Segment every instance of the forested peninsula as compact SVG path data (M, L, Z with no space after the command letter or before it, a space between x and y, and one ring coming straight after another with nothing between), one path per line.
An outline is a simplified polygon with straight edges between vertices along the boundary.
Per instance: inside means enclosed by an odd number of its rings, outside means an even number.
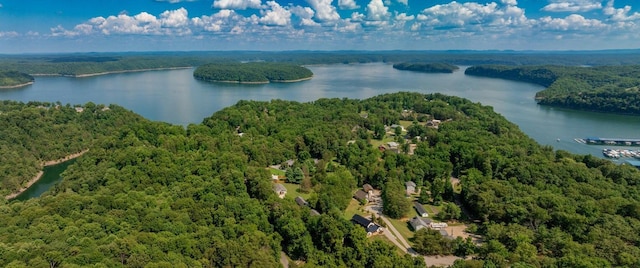
M12 136L2 135L2 154L3 184L9 174L28 172L16 169L6 159L36 162L57 157L36 154L49 152L45 143L59 144L58 155L82 148L90 149L63 173L64 180L43 197L24 201L0 202L0 267L61 267L65 266L146 267L278 267L282 251L298 266L319 267L425 267L424 258L401 255L395 245L382 236L367 237L366 229L349 221L352 213L364 213L352 198L354 191L366 183L382 191L383 213L406 226L402 219L413 214L403 186L411 180L421 192L419 200L432 206L463 207L462 214L443 214L436 217L460 219L470 225L468 231L483 237L483 243L473 246L457 238L451 240L420 230L409 238L415 249L428 254L453 254L475 258L455 261L455 267L640 267L640 171L628 165L620 165L588 155L576 155L539 145L491 108L460 98L438 94L394 93L363 100L345 99L321 99L308 103L279 100L240 102L186 128L142 119L115 106L84 105L82 112L68 106L10 103L0 106L2 121L12 122L0 130L11 129ZM274 192L273 171L272 165L298 170L301 177L282 199ZM58 127L61 123L83 139L79 142ZM381 144L393 141L398 148L381 149ZM305 194L307 203L299 205L293 198ZM64 152L64 141L76 147ZM459 187L449 183L452 177L459 179Z
M536 93L535 99L541 104L574 109L613 113L640 115L640 65L579 67L569 66L521 66L486 65L469 67L464 74L505 79L534 83L546 87L546 89Z
M106 136L111 136L114 131L123 125L142 120L141 117L116 105L107 106L90 103L80 106L61 105L60 103L34 102L25 103L10 101L1 101L0 106L0 167L1 180L0 185L0 196L5 196L11 193L15 193L28 185L29 181L36 176L46 162L59 159L63 159L68 156L88 149L96 140Z
M297 82L307 80L312 78L313 74L310 70L304 67L290 64L282 63L251 62L247 63L215 63L199 66L194 72L193 76L197 79L212 82L245 83L259 83L282 82Z
M7 88L13 88L25 86L34 83L34 78L28 74L22 73L15 71L0 71L0 89Z
M458 66L446 63L426 63L406 62L401 63L397 63L393 65L394 69L420 72L431 73L452 73L460 68Z

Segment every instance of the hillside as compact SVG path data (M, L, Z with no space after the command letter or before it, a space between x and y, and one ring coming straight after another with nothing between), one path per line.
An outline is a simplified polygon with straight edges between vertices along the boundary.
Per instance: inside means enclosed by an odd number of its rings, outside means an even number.
M392 189L400 189L399 200L404 200L404 182L412 180L420 187L427 187L433 201L451 203L457 198L466 206L467 218L476 220L474 232L485 237L483 245L471 249L477 259L466 261L471 267L600 267L640 265L640 171L627 165L620 166L595 157L574 155L537 144L491 108L460 98L438 94L394 93L363 100L343 99L320 99L310 103L286 101L242 101L186 128L144 120L132 121L99 135L89 146L90 150L65 171L63 181L46 196L23 202L0 203L0 266L86 266L129 267L161 266L190 267L278 267L281 250L301 265L312 267L424 267L423 259L399 254L394 246L377 237L367 238L364 229L350 222L343 216L356 188L368 182L388 196ZM311 216L307 207L298 206L292 199L298 194L291 190L283 200L276 196L268 166L285 163L294 159L293 168L300 169L310 190L309 206L320 212L320 216ZM415 122L406 127L406 135L391 138L403 146L397 152L380 150L371 144L386 137L385 127L401 121ZM460 178L461 192L457 196L446 183L452 176ZM446 251L460 254L460 244L452 241ZM408 142L416 145L413 155L404 152ZM427 127L427 122L436 119L441 121L439 128ZM13 138L14 143L30 136L27 132ZM16 114L33 114L38 111L30 108ZM95 117L86 110L80 116ZM55 120L42 126L54 127ZM407 216L408 211L399 211L399 216Z
M257 83L282 82L295 82L309 79L314 75L311 71L304 67L289 64L277 63L252 62L248 63L222 63L208 64L198 67L193 74L196 79L213 82Z
M541 104L574 109L614 113L640 115L640 65L620 66L577 67L563 66L525 66L517 67L509 66L490 65L486 66L474 66L467 69L464 74L506 79L534 83L547 87L536 94L536 100Z
M33 77L27 74L14 71L3 71L5 72L0 72L0 89L3 88L8 88L17 87L31 83L33 83L34 79Z

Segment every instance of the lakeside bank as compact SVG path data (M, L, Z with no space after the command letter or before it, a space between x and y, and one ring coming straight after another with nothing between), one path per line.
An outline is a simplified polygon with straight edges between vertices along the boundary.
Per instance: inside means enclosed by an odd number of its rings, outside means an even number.
M153 71L176 70L195 68L192 66L183 66L181 67L167 67L157 68L135 69L130 70L110 71L96 73L80 74L71 75L57 74L31 74L32 76L39 77L66 77L79 78L99 76L113 74L131 73L142 72Z
M15 198L26 191L43 177L45 171L41 170L32 178L28 181L26 185L17 191L5 196L5 200L10 200ZM63 158L42 162L41 165L42 168L59 164L63 163L70 160L78 158L90 150L87 149L80 152L68 155Z
M0 86L0 89L10 89L19 88L31 85L35 82L33 81L32 81L25 83L16 85L8 86Z

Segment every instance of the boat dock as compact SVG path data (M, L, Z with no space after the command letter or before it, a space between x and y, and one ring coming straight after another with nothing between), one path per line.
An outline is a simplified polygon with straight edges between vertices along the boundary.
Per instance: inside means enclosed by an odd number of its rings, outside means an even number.
M593 137L589 137L584 139L578 139L580 138L575 139L576 142L583 143L590 145L600 145L623 146L640 146L640 139L622 138L607 138Z

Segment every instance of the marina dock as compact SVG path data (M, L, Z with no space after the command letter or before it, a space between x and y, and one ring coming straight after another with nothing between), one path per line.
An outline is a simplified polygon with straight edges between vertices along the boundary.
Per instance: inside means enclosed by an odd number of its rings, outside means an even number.
M580 138L575 139L576 142L583 143L590 145L600 145L623 146L640 146L640 139L626 138L607 138L593 137L589 137L584 139L578 139Z

